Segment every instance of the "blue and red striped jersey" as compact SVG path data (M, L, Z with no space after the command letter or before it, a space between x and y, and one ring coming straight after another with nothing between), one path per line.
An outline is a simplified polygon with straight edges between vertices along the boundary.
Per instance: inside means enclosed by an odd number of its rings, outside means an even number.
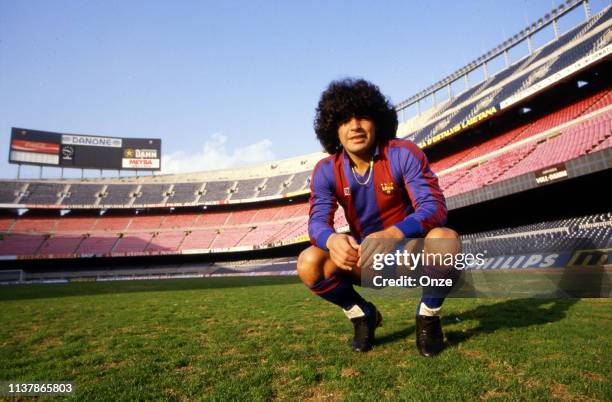
M327 251L326 243L329 236L335 232L333 225L334 215L340 203L343 209L352 234L360 242L368 235L394 225L400 229L406 238L423 236L432 228L445 225L447 217L447 209L445 199L439 186L437 177L431 170L424 152L411 141L403 139L393 139L387 142L376 146L373 157L372 177L365 185L359 184L366 181L369 171L362 176L357 175L358 182L352 172L349 156L344 150L325 158L318 162L313 171L310 186L311 193L308 231L312 244Z

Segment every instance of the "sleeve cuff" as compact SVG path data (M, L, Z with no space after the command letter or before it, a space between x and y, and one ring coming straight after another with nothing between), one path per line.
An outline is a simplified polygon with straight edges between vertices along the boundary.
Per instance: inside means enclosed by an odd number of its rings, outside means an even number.
M327 229L317 236L316 241L316 245L320 248L326 251L330 251L329 250L326 245L328 239L331 235L335 233L336 232L330 229Z
M402 221L394 225L396 227L403 233L405 238L412 238L421 236L423 232L421 225L419 221L413 217L409 216Z

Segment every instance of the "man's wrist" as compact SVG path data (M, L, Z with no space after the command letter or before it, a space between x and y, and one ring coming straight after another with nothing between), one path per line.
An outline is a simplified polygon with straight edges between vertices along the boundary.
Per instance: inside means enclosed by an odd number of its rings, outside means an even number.
M325 245L325 247L329 250L330 250L330 246L331 242L333 239L338 233L331 233L327 238Z
M329 248L327 246L328 241L330 236L334 234L335 233L332 229L327 230L327 229L319 233L319 234L315 239L315 244L322 249L329 252Z
M398 227L394 226L387 227L384 231L388 233L391 237L399 240L403 240L405 238L404 234Z

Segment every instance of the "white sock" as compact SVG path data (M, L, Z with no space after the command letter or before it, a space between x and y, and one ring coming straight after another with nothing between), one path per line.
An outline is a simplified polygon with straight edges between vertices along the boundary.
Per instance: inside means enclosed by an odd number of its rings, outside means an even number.
M435 308L430 308L423 302L420 303L419 311L418 315L425 316L438 316L441 309L441 307Z
M357 305L354 305L353 307L348 310L342 310L349 319L357 318L365 316L365 312Z

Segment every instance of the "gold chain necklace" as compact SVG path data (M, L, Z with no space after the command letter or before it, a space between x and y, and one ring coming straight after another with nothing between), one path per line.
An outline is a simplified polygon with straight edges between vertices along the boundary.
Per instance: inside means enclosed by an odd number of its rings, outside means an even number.
M354 166L351 167L353 175L355 180L359 185L364 186L368 184L371 178L373 169L373 158L372 158L369 165L369 173L367 179L366 178L365 182L360 182L358 178L357 177L356 171Z

